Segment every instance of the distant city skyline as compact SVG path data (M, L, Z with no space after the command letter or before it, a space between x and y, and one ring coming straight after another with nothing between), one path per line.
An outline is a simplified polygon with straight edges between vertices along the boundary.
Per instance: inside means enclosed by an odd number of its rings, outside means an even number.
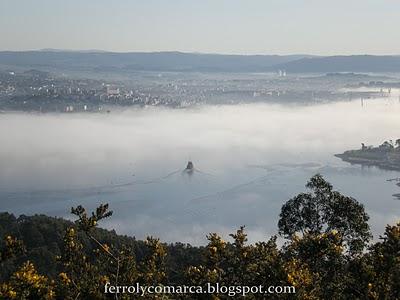
M200 1L190 0L142 0L89 0L83 1L73 0L65 1L43 0L1 0L0 5L0 51L11 50L19 51L45 49L86 50L91 49L116 52L147 52L170 51L228 54L276 54L280 55L295 54L330 55L367 54L378 55L400 55L400 35L397 30L400 26L400 1L386 0L339 0L335 1L299 0L204 0Z

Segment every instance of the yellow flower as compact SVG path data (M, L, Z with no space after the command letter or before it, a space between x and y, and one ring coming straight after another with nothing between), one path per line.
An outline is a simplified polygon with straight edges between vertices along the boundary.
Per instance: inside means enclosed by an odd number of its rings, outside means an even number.
M100 280L102 284L106 284L106 283L110 282L109 278L105 275L103 276L101 276Z
M293 241L297 242L300 241L300 238L295 232L292 237Z
M7 296L12 299L16 298L17 294L15 291L11 290L9 292L8 290L8 295Z
M68 277L66 273L63 272L59 274L59 276L61 280L64 284L68 285L71 281Z

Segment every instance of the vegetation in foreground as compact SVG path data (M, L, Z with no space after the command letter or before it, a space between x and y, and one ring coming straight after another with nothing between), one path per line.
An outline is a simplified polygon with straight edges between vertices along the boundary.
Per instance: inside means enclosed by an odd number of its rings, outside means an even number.
M0 299L132 299L140 296L125 294L115 295L102 293L106 282L116 285L131 285L137 283L144 285L202 285L207 282L225 285L292 285L296 287L296 295L281 294L269 295L268 299L400 299L400 223L387 227L380 241L372 244L367 214L359 202L338 192L320 175L314 175L306 185L309 191L298 195L283 205L278 225L279 235L286 239L282 247L277 246L277 235L255 244L248 244L244 226L231 235L231 241L224 241L216 232L208 235L208 243L204 248L181 244L166 245L151 237L141 241L98 228L98 222L113 215L107 204L101 205L90 216L81 205L70 210L76 217L75 223L45 216L15 217L7 213L0 214L0 234L5 237L0 248ZM194 295L146 295L146 299L158 298L167 299L195 299ZM207 296L199 295L198 299L228 299L228 295L216 294ZM249 295L247 299L263 299L262 295Z

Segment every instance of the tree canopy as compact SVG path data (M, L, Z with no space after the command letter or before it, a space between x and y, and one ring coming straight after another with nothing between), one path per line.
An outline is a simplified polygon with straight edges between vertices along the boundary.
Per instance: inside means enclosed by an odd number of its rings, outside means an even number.
M299 194L285 203L282 207L278 224L280 234L287 238L291 238L296 234L305 234L318 235L322 233L328 233L334 230L338 232L342 237L351 253L358 253L363 250L372 236L367 222L369 218L365 210L363 205L353 198L343 195L339 191L334 191L332 185L328 182L318 173L310 179L306 185L310 192Z
M107 204L102 204L90 215L81 205L70 211L77 218L75 222L43 216L21 216L17 218L7 213L0 214L0 233L4 238L0 245L0 299L135 299L144 297L128 294L104 294L105 284L122 285L131 285L138 283L145 285L190 285L203 286L208 283L232 286L283 286L293 288L292 293L268 294L269 299L400 299L400 224L388 225L380 241L368 245L371 236L367 222L368 218L362 205L355 200L338 192L320 175L314 175L306 185L310 192L298 195L283 205L278 227L281 235L287 238L282 246L278 246L278 237L274 236L253 244L248 243L245 227L241 227L226 240L216 233L211 233L207 236L208 242L205 247L195 247L179 243L168 245L153 237L140 241L99 228L99 222L113 215ZM217 292L212 295L179 294L145 295L144 299L243 299L241 295L232 296L225 293ZM249 293L245 299L265 299L265 295Z

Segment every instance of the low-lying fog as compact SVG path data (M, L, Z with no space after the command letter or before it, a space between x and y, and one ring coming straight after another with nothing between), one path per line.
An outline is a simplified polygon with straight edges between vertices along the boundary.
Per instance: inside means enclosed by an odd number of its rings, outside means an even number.
M400 138L400 104L398 96L388 99L364 100L364 107L359 101L310 106L287 106L256 104L229 106L212 106L181 110L151 108L113 111L109 114L21 114L13 113L0 115L0 210L21 214L45 213L49 215L69 217L70 206L81 204L90 209L103 202L108 202L115 214L102 226L115 229L119 233L129 234L142 238L148 235L158 236L165 241L179 241L200 244L205 242L205 235L210 232L229 233L246 224L251 241L263 239L277 232L277 221L281 205L287 200L304 189L307 179L319 171L340 191L357 199L364 204L371 217L370 221L375 237L382 233L386 224L395 222L400 216L400 203L391 196L400 189L386 179L400 177L398 172L352 166L335 158L333 154L360 147L361 142L377 145L387 139ZM196 170L192 175L182 172L189 160L193 161Z

